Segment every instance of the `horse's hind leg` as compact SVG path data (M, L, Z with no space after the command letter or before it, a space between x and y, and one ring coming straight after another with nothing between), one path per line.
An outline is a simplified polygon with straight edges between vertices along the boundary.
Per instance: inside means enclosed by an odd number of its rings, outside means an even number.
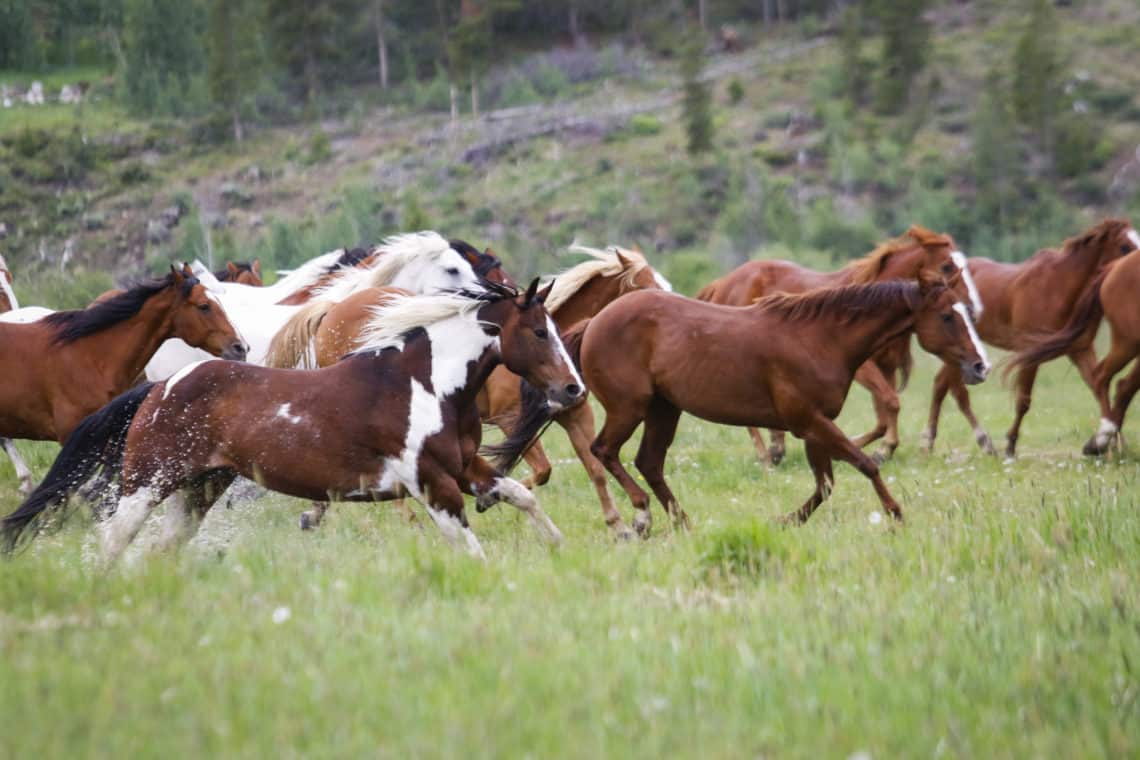
M1122 429L1125 415L1134 396L1140 388L1140 362L1138 362L1127 375L1118 382L1116 388L1116 397L1114 402L1110 419L1115 424L1117 436Z
M1101 419L1099 430L1084 446L1083 453L1092 456L1103 454L1107 450L1113 439L1118 433L1123 420L1123 409L1118 418L1115 412L1119 406L1120 386L1117 391L1118 400L1115 405L1111 402L1110 391L1112 378L1132 360L1140 351L1140 346L1119 339L1114 330L1111 348L1106 356L1094 369L1092 375L1092 388L1100 407Z
M312 508L302 513L299 520L301 530L312 530L319 527L329 507L329 502L325 501L313 501L311 504ZM403 500L399 499L400 505L403 506Z
M1014 458L1021 424L1031 405L1032 390L1037 373L1037 367L1028 367L1019 369L1016 380L1015 419L1007 434L1006 457L1010 459Z
M769 467L774 466L771 453L765 443L760 429L748 426L747 430L752 440L757 456L761 463Z
M613 413L607 410L607 416L600 433L591 446L591 452L616 479L626 492L635 508L634 528L641 537L648 537L651 529L652 519L649 509L649 496L633 479L620 461L620 448L630 437L643 418L643 413L631 403L615 406Z
M770 456L770 461L773 467L777 465L784 459L786 453L786 431L782 430L769 429L770 439L770 444L769 448Z
M664 479L664 464L668 450L674 439L681 412L678 408L661 398L656 398L651 404L645 419L642 440L634 463L650 486L667 513L672 519L675 526L689 528L689 519Z
M785 516L782 521L788 523L805 523L820 504L828 498L834 486L834 477L832 467L832 459L827 447L813 441L805 441L805 453L816 481L816 489L810 498L797 510Z
M20 482L19 490L26 496L31 494L33 489L32 474L19 452L16 448L12 439L6 438L0 438L0 443L12 462L17 477Z
M623 521L609 493L604 465L591 453L590 445L595 435L593 411L588 403L583 403L558 415L555 419L565 430L574 449L596 490L601 506L605 521L616 538L624 540L634 537L634 533Z
M137 534L154 508L168 495L169 491L156 485L136 488L120 498L114 514L101 526L101 540L103 561L106 566L112 566Z
M416 491L416 498L423 503L430 516L445 537L455 546L462 545L470 555L485 561L486 556L477 538L470 528L464 512L463 495L457 483L449 477L438 476L425 483L424 493L420 494Z
M872 361L866 361L857 371L854 379L870 391L876 415L876 426L870 431L853 439L856 446L862 448L880 438L884 438L884 442L873 458L880 463L890 458L898 446L898 417L900 409L899 397L892 383L877 364Z
M552 469L551 464L540 442L536 440L527 450L524 454L524 458L531 470L531 475L522 481L522 485L529 489L546 484L550 478Z

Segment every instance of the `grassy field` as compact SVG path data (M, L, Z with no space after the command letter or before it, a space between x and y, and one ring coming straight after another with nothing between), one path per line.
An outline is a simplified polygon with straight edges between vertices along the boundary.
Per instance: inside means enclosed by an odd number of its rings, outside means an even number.
M178 556L143 556L106 575L90 569L90 532L82 520L0 567L0 756L574 756L953 756L1020 757L1135 756L1140 750L1140 549L1136 460L1089 462L1075 454L1095 423L1095 409L1073 370L1057 365L1044 370L1016 463L982 457L957 412L946 413L936 456L916 452L934 363L924 357L904 401L904 446L884 470L909 519L901 528L872 519L879 508L870 486L849 467L839 465L837 491L805 528L777 530L769 521L806 499L812 484L798 441L780 469L766 473L755 463L745 431L684 420L669 463L670 480L696 525L689 535L674 535L655 506L655 535L647 542L616 546L607 538L591 488L558 430L547 435L557 471L540 498L568 539L562 550L549 551L509 506L471 517L490 559L481 565L449 548L434 528L410 528L389 506L341 505L316 535L296 530L300 502L278 496L212 514L199 538ZM981 416L999 437L1010 420L1009 394L995 381L973 394ZM853 433L869 423L867 396L857 389L842 422ZM0 508L17 504L10 467L0 468ZM24 445L42 474L55 450L46 445Z

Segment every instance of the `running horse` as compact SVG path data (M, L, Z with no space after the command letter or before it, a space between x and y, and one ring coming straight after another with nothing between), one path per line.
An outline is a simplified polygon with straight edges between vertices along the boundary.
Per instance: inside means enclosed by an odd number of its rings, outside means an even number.
M1002 263L983 258L970 258L969 267L986 308L977 323L977 330L985 343L1012 351L1027 350L1040 340L1042 334L1062 329L1074 313L1076 303L1107 265L1140 247L1137 233L1125 219L1105 219L1078 236L1066 240L1060 250L1041 250L1024 262L1013 264ZM949 391L974 431L977 442L986 453L995 453L989 436L972 411L968 393L961 380L957 366L945 365L935 377L928 424L923 434L923 449L929 453L933 448L942 404ZM1016 372L1015 418L1007 434L1006 458L1014 458L1021 424L1029 408L1039 362L1023 364ZM1093 343L1100 318L1086 325L1085 332L1070 344L1066 352L1087 385L1095 391L1094 369L1097 363Z
M27 324L0 323L0 366L5 366L6 380L0 387L0 437L64 442L82 420L131 386L162 341L174 335L224 358L243 359L247 349L220 307L184 264L182 270L174 267L165 278L143 282L108 300L81 310L55 312Z
M628 493L637 511L633 525L643 537L651 527L648 496L626 471L619 450L643 421L644 429L635 464L675 524L688 526L688 519L664 478L664 462L683 411L715 423L784 429L803 439L817 487L811 498L786 520L804 522L829 494L833 484L832 459L846 460L870 480L887 513L900 520L903 513L880 477L878 464L834 424L859 368L879 350L913 332L924 349L960 366L967 381L981 382L990 368L973 330L967 306L959 302L951 281L921 275L918 282L891 281L769 296L748 307L728 307L655 291L634 292L612 303L592 319L577 324L564 337L591 390L606 412L605 422L591 450Z
M747 306L762 297L777 293L802 293L813 289L892 280L915 280L922 275L948 278L960 274L959 294L967 298L976 316L982 313L982 303L966 265L966 258L949 235L935 233L918 225L913 225L903 236L883 243L867 255L834 272L817 272L790 261L762 260L748 262L702 289L697 296L699 300L734 306ZM857 373L854 379L870 391L877 416L876 428L854 439L857 446L863 447L881 438L885 440L874 457L880 463L891 457L899 444L898 419L900 407L898 392L906 386L911 364L909 338L884 346ZM785 454L784 431L771 430L772 445L769 451L758 429L748 428L760 459L770 465L778 464ZM896 385L896 378L900 373L902 384Z
M1083 454L1093 456L1104 454L1121 433L1126 412L1140 385L1140 362L1134 365L1131 371L1117 383L1115 403L1110 400L1110 387L1113 377L1140 355L1140 314L1136 307L1136 293L1140 292L1140 253L1133 252L1103 268L1073 308L1069 321L1061 330L1016 355L1007 371L1033 369L1046 361L1073 353L1075 345L1083 344L1093 337L1102 318L1110 324L1111 340L1109 351L1092 371L1092 388L1099 404L1101 416L1098 430L1084 445ZM1132 230L1127 234L1136 248L1140 250L1140 234Z
M362 350L331 367L312 371L282 370L221 361L205 361L166 381L137 387L85 420L67 442L39 489L2 522L8 548L47 510L56 507L103 466L122 476L118 506L102 528L103 557L110 564L121 554L155 506L171 495L164 531L164 542L175 547L193 536L198 523L236 474L252 478L273 490L308 499L381 500L408 493L422 503L443 534L481 559L486 555L465 517L463 493L484 495L495 490L528 514L542 535L556 543L561 535L525 488L494 471L472 472L481 425L474 397L491 370L502 362L540 389L552 404L578 402L586 391L557 334L547 331L550 321L536 280L521 297L515 290L485 282L483 291L399 298L378 311Z

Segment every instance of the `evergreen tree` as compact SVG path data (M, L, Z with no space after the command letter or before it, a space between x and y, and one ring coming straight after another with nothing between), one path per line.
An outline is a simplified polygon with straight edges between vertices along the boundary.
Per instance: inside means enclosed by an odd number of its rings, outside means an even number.
M973 171L977 189L976 204L980 222L985 225L993 225L1003 229L1009 225L1018 197L1023 162L1020 157L1020 145L1009 106L1008 90L995 70L987 76L975 113L973 129Z
M336 32L339 19L335 0L265 0L273 49L279 62L294 81L302 85L307 103L314 104L324 80L322 70L323 63L336 59L339 54L336 44Z
M701 80L703 49L703 36L698 33L685 43L681 65L681 71L684 83L683 114L688 140L687 145L688 152L694 155L711 150L714 129L711 111L711 96L707 84Z
M1014 112L1019 122L1030 128L1047 148L1050 144L1051 126L1062 105L1062 64L1058 54L1058 27L1051 0L1031 0L1030 19L1016 45L1013 60L1013 98Z
M883 38L882 54L876 92L876 105L882 113L897 113L907 104L912 82L925 66L928 58L930 41L930 26L923 16L931 0L873 0L870 9L874 17L879 23Z
M257 32L260 8L256 0L211 0L207 28L207 76L211 101L227 115L232 124L234 140L241 141L243 137L241 109L244 100L256 84L260 72L262 56Z
M125 67L123 78L126 101L134 112L146 114L180 114L188 112L196 106L191 93L192 80L203 68L202 31L204 16L201 4L192 0L128 0L124 19Z

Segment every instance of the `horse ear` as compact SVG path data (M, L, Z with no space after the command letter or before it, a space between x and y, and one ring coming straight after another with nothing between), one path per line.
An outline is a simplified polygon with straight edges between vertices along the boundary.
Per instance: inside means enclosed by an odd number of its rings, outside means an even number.
M551 292L554 284L554 280L552 280L548 285L538 292L536 298L539 303L544 304Z
M261 273L261 266L259 258L255 258L251 265L251 271L260 277Z
M182 275L187 278L194 278L195 276L193 270L189 264L183 261L182 266Z
M625 269L629 268L630 264L631 264L630 260L623 255L620 250L615 248L614 252L617 259L622 268Z
M170 268L172 277L175 284L181 284L184 278L183 272L179 269L177 265L171 262Z
M227 270L231 275L236 277L239 273L239 269L235 263L231 261L232 262L227 262Z
M539 282L539 278L536 277L532 282L525 293L522 306L525 308L531 306L534 301L538 287Z
M927 295L934 289L939 286L945 286L946 280L938 274L929 272L925 268L919 271L918 281L920 293Z

